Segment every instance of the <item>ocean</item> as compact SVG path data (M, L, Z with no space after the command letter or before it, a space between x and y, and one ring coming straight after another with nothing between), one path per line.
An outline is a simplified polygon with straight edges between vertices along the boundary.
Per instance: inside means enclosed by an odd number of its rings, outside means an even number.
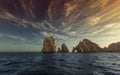
M25 52L13 52L2 53L1 51L0 56L0 75L120 75L120 53L45 53L33 52L29 53Z

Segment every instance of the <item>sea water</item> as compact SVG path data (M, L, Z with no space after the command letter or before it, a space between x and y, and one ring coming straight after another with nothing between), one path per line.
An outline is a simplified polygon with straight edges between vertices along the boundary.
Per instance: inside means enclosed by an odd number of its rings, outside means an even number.
M20 52L15 52L11 53L7 52L8 53L0 53L0 75L120 75L120 53L46 53L32 52L30 53L24 52L18 53Z

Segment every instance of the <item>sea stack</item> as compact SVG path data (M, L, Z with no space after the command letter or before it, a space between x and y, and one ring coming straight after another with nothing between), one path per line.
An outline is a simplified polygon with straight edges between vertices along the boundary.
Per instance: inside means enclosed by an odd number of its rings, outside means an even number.
M62 49L58 48L58 52L69 52L69 51L68 47L64 44L62 44L61 48Z
M62 44L61 48L61 52L69 52L69 51L68 47L64 44Z
M56 43L55 39L51 36L52 37L47 37L44 39L43 48L41 52L49 53L52 52L56 52Z
M91 40L85 39L83 41L78 44L75 48L74 47L72 52L76 52L74 51L81 52L100 52L102 50L96 43L89 41Z

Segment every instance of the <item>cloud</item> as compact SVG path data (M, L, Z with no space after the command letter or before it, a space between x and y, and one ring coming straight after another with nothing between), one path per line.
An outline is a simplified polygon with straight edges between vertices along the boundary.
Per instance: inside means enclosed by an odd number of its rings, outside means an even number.
M0 18L9 20L11 19L15 19L17 18L8 12L4 11L3 13L0 13Z
M51 29L57 31L57 29L55 27L54 28L52 24L45 20L44 23Z
M48 36L53 36L57 39L64 40L69 39L74 36L75 38L82 39L87 37L90 38L98 39L100 35L100 37L104 37L104 38L109 36L109 40L111 37L111 36L115 35L114 38L118 38L120 36L116 36L120 34L120 23L117 22L120 20L120 0L79 0L52 0L52 2L50 2L50 6L47 7L45 4L45 8L44 8L37 7L42 3L39 3L43 1L38 2L38 6L37 4L33 4L37 1L31 0L26 4L27 3L23 1L25 0L22 0L20 4L22 5L17 7L17 4L13 5L15 3L11 3L11 5L8 5L14 8L15 7L13 14L12 11L9 10L9 7L5 6L3 6L3 9L1 4L0 6L3 10L0 13L0 19L6 19L4 20L14 21L16 24L13 25L21 26L27 29L29 26L34 27L31 29L38 29L40 33L41 34L32 33L30 29L30 32L33 34L31 35L39 38L40 35L42 35L45 37ZM5 34L0 35L0 37L3 38L3 37L10 38L18 40L24 40L24 38L20 36ZM19 12L15 9L21 9L21 12ZM36 21L32 21L27 18L29 18L33 20L38 20ZM19 18L19 14L23 15L22 16L22 19L20 16ZM42 14L44 17L38 15ZM22 12L22 8L23 10L25 12ZM41 20L38 19L41 18ZM72 40L73 41L77 39ZM12 2L14 1L9 1ZM14 16L17 15L18 15L18 16ZM39 8L39 10L37 9ZM109 25L108 23L109 21ZM49 9L46 9L47 8ZM6 11L7 10L9 11Z
M114 23L105 25L99 28L100 29L96 29L92 32L91 36L92 34L93 36L96 35L110 35L119 34L120 32L120 25L119 27L120 23L119 21L118 23Z
M25 39L23 37L14 35L6 34L0 33L0 38L8 38L16 40L25 41Z
M50 32L49 32L44 31L40 33L45 37L49 36L53 36L57 39L61 40L65 40L68 39L68 36L62 35L63 34L58 34Z
M67 34L71 36L76 35L77 32L75 31L71 31L67 33Z
M72 2L69 2L65 3L66 10L66 14L64 15L69 16L74 9L78 6L79 1L75 0L72 0Z
M85 19L85 24L92 26L96 25L96 23L97 25L100 20L100 17L93 16L91 17L87 17L89 18Z
M66 33L70 31L72 28L73 27L69 26L62 29L62 31Z
M32 26L32 27L37 29L41 31L41 30L54 31L56 31L54 32L58 31L58 29L54 27L51 23L46 20L45 20L38 22L29 21L24 19L17 18L13 20L12 19L10 19L18 24L16 25L19 25L25 28L29 27L27 26Z

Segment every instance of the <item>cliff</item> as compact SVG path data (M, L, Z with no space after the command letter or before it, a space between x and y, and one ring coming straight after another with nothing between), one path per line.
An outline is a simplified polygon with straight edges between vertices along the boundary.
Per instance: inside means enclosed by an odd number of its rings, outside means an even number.
M83 41L79 43L76 47L73 47L73 51L71 52L76 52L74 51L79 52L99 52L103 50L95 43L90 41L91 40L85 39Z
M41 52L56 52L56 42L54 38L52 37L47 37L44 39L43 48Z

